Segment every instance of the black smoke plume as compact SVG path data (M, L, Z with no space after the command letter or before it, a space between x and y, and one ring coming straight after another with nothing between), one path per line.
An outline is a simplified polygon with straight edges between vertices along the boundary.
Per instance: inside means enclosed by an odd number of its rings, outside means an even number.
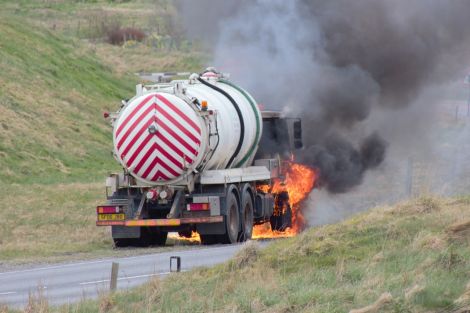
M304 141L306 148L297 155L299 160L319 169L321 186L334 193L345 192L361 183L365 172L379 166L386 157L386 146L397 144L401 136L413 136L417 122L408 124L396 123L401 126L394 128L389 125L398 121L386 120L380 126L373 119L374 113L392 110L402 110L413 104L426 89L446 82L459 75L470 55L470 2L463 0L448 1L430 0L415 1L337 0L330 1L310 0L289 1L277 0L235 1L202 1L180 0L179 6L190 34L197 37L213 47L214 59L212 63L228 73L267 108L281 109L288 115L297 115L303 117ZM393 129L397 134L384 133L383 129ZM393 138L394 142L387 142L387 138Z
M386 144L383 139L374 133L365 139L359 148L354 147L351 143L337 136L326 137L321 143L308 146L300 155L300 162L309 164L319 169L320 175L316 184L321 187L326 187L330 192L337 193L346 192L351 188L361 183L363 174L366 170L375 168L384 160L385 154Z

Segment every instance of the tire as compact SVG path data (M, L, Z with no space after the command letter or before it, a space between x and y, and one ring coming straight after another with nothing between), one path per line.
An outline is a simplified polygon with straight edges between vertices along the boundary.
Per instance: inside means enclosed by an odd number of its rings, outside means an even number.
M132 241L134 239L128 238L113 238L115 248L122 248L131 246L133 244Z
M178 234L180 237L188 238L191 238L192 236L192 230L187 230L189 231L179 231Z
M252 237L253 230L254 210L254 206L252 198L248 190L246 188L242 196L241 225L241 230L238 236L238 241L243 242L251 239Z
M281 207L285 206L285 212L279 215L275 215L271 216L270 221L272 231L279 231L284 232L287 228L292 227L292 212L289 201L288 192L282 192L277 195L276 200L276 206Z
M165 246L167 239L168 234L167 232L163 232L157 231L158 232L153 232L150 234L151 238L150 239L150 243L151 245L160 246Z
M290 206L286 209L286 213L279 216L272 216L270 219L271 229L274 231L278 231L283 232L288 228L292 227L292 220L291 222L292 216L292 212Z
M218 235L204 235L200 234L201 244L206 245L211 245L219 243L219 239Z
M145 227L141 227L141 233L140 238L133 239L135 240L135 246L138 247L147 247L151 245L151 236L149 228Z
M224 220L226 233L220 236L221 242L227 244L232 244L237 242L239 231L240 226L239 215L240 217L239 211L239 207L238 202L236 196L232 191L227 195L226 202L226 214Z

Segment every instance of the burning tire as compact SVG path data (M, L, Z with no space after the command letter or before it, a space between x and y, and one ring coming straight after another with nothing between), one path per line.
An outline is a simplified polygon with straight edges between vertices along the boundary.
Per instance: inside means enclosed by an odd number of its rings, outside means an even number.
M270 219L271 229L274 231L284 231L288 228L292 227L292 210L289 201L289 195L287 191L283 191L276 195L275 200L275 206L274 213Z
M192 230L188 230L186 231L179 231L178 234L180 237L188 238L188 239L192 237Z

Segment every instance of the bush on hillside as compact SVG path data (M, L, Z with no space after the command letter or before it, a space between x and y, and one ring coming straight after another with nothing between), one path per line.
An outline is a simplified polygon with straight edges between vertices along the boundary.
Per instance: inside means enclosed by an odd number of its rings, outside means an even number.
M140 42L144 40L146 38L146 34L141 30L136 28L122 28L119 27L111 29L107 32L108 42L109 43L115 45L121 45L125 42L131 40Z

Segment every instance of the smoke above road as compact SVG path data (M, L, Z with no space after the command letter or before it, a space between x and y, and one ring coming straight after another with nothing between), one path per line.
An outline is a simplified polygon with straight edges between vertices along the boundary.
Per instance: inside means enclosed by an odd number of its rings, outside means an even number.
M426 90L456 77L470 51L470 33L467 28L470 17L470 6L467 1L406 1L344 0L326 1L312 0L294 1L272 0L240 1L179 0L178 5L189 35L201 40L213 50L214 58L211 63L223 71L231 73L233 79L249 90L266 109L279 109L290 115L303 117L304 149L296 156L298 160L317 168L320 172L319 185L332 193L345 193L361 183L366 171L380 166L386 157L387 148L409 139L404 137L419 136L420 123L404 115L411 113L409 109ZM412 122L400 122L400 114L393 113L393 121L382 117L390 111L403 113L403 120Z

